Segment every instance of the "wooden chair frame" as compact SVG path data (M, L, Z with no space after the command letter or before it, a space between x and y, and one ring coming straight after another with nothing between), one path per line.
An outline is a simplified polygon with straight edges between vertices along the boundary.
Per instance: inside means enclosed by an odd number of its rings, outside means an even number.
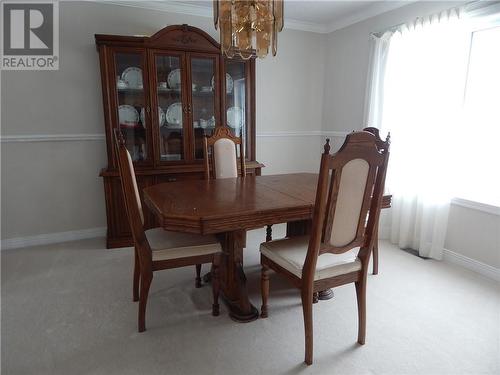
M171 259L167 260L159 260L153 261L153 253L144 230L142 207L137 199L134 185L136 184L134 171L129 162L130 155L125 145L125 141L121 132L119 129L114 129L115 144L122 189L126 211L134 242L134 251L135 255L134 270L133 297L134 302L139 301L138 324L138 332L146 331L145 320L146 307L150 287L153 277L153 271L197 265L197 278L196 282L198 285L199 279L198 265L206 263L212 263L212 274L214 275L213 290L213 294L214 300L211 313L215 316L219 315L219 307L218 300L220 284L219 281L219 274L220 254L210 254Z
M389 156L389 136L383 145L377 143L375 135L366 131L349 133L341 149L333 155L329 155L330 147L328 138L322 155L311 231L307 253L302 272L302 277L298 277L271 260L261 253L262 273L261 277L262 299L261 317L268 317L267 303L269 292L269 269L284 275L293 285L301 290L305 333L305 361L309 366L313 362L313 332L312 309L314 293L330 288L354 282L357 296L358 312L358 344L364 344L366 333L366 288L367 274L371 252L376 237L375 233L380 213L386 172ZM337 247L328 242L331 236L332 227L340 185L341 174L344 167L350 160L363 159L368 163L369 167L355 238L348 245ZM314 280L318 256L325 253L340 254L359 247L358 257L361 262L361 270L325 279Z
M212 173L214 178L216 174L215 168L214 151L213 147L216 142L221 139L228 139L234 142L236 155L238 155L238 146L239 148L240 161L237 168L241 177L246 177L245 157L244 146L241 138L233 135L229 127L225 126L220 126L215 128L214 132L211 137L206 136L203 143L204 157L204 161L205 179L210 179Z
M373 255L372 274L377 275L379 271L379 252L378 248L379 236L379 222L377 222L375 226L374 240L373 247ZM367 127L362 130L371 133L375 135L376 139L376 144L380 151L384 151L383 150L386 145L386 142L381 139L379 129L374 127ZM381 209L390 208L392 204L392 195L384 195L382 199Z

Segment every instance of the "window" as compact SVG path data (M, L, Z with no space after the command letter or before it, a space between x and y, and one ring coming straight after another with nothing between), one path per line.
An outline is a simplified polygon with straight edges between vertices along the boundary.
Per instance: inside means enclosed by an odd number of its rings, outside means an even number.
M465 151L461 154L464 168L462 182L457 192L459 197L478 202L500 206L500 26L472 32L468 71L464 97L461 145Z

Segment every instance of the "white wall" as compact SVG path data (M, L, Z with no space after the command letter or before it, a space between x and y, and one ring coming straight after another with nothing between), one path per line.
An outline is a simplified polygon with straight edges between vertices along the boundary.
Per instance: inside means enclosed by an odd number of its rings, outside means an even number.
M392 26L413 20L417 17L437 12L464 3L462 2L418 2L380 15L331 33L327 36L326 47L327 52L326 61L325 93L323 107L323 130L328 131L350 131L364 127L363 116L366 84L369 61L369 34L387 29ZM487 213L464 207L453 205L450 212L449 223L445 245L446 249L500 269L500 216Z
M187 23L202 29L219 39L211 19L93 2L60 2L60 71L3 71L1 79L2 135L102 134L104 127L98 57L94 42L94 34L100 33L132 35L137 34L150 35L167 25ZM91 141L2 143L1 163L2 167L2 239L106 226L102 181L98 176L100 168L107 166L104 140ZM279 36L279 51L277 57L256 61L257 109L256 125L258 133L275 134L282 131L317 131L321 129L324 64L324 35L285 29ZM303 141L297 137L257 137L257 159L268 166L263 173L316 170L320 152L320 137L309 137ZM304 150L316 150L314 156Z

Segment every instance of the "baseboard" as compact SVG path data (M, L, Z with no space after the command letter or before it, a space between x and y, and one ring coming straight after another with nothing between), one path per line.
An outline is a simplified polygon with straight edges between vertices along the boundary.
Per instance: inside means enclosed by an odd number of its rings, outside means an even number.
M447 249L443 249L443 260L446 262L458 265L465 268L478 273L493 280L500 281L500 269L483 263L452 251Z
M102 227L98 228L91 228L87 229L63 232L43 234L31 236L6 239L1 240L1 250L20 248L34 246L51 244L78 240L105 236L106 232L106 227Z

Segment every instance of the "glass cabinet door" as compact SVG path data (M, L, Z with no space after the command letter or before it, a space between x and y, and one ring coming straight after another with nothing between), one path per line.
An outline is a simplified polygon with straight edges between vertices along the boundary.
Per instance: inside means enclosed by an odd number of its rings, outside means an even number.
M247 133L246 104L246 65L244 61L228 59L225 62L226 77L225 78L225 118L226 124L232 131L235 136L240 137L246 141L245 148L247 151L249 148ZM248 152L245 153L248 157Z
M183 56L171 54L154 54L155 65L157 109L152 109L152 115L158 117L159 145L159 152L160 162L171 161L184 160L185 136L184 128L183 124L186 119L182 117L188 113L184 104L183 95L183 81L184 74L183 69Z
M141 52L124 52L116 51L114 54L114 63L116 78L117 106L117 123L125 139L127 149L129 150L132 160L136 162L143 162L149 159L148 150L148 134L147 129L149 125L146 118L146 111L150 109L147 104L146 99L144 83L148 84L143 74L145 71L145 54Z
M194 155L195 159L203 159L203 137L206 135L211 135L219 119L219 101L217 93L219 89L218 74L218 59L214 57L203 57L192 55L190 59L191 83L191 104L188 105L192 124L194 145Z

